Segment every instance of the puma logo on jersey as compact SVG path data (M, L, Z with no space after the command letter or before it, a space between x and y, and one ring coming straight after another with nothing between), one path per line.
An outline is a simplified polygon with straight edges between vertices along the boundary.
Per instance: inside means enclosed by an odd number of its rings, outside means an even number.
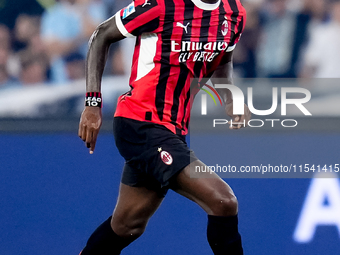
M185 27L182 23L178 22L177 22L176 26L183 28L187 34L187 28L190 23L189 21Z
M145 0L145 2L142 6L142 8L147 5L151 5L151 3L147 2L150 0Z
M226 20L222 23L222 27L221 32L223 36L226 36L228 32L228 21Z

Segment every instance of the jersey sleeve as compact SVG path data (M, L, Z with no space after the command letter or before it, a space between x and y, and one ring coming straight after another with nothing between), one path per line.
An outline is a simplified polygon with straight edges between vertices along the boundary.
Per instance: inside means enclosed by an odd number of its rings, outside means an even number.
M134 0L131 4L117 12L115 16L117 26L121 33L126 37L131 37L139 35L146 32L155 32L159 28L160 22L160 17L162 9L157 0Z
M244 8L240 13L237 19L237 23L235 27L235 29L238 29L235 32L235 34L228 48L227 47L227 52L230 52L234 50L236 46L236 45L239 41L246 24L246 13Z

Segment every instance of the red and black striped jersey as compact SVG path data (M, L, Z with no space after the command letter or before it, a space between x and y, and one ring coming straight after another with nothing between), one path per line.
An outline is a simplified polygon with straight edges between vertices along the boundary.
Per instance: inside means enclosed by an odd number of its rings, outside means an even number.
M125 37L136 36L136 43L133 57L130 84L131 90L119 98L115 115L142 121L149 121L163 125L176 134L187 134L190 116L190 110L196 90L190 89L192 79L209 78L222 61L226 53L233 50L240 37L245 25L246 13L239 0L219 0L214 4L205 3L200 0L135 0L125 8L119 11L115 16L117 27Z

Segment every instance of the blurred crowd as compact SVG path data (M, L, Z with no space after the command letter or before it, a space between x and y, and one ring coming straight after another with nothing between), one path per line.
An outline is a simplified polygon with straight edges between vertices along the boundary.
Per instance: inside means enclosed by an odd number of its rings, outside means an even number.
M98 24L114 14L118 8L122 8L129 1L118 1L119 5L113 0L0 0L0 89L18 86L26 86L38 84L56 85L65 84L70 81L85 78L85 61L89 38ZM121 74L125 71L121 64L121 57L119 44L111 47L107 68L104 74Z
M121 8L129 4L128 0L0 0L0 90L6 88L39 84L56 85L64 84L71 81L85 78L85 61L89 38L97 25L112 15ZM340 77L340 0L241 0L247 11L247 26L238 45L235 50L234 61L236 75L240 77L272 77L276 78L301 77L333 78ZM123 61L127 58L124 54L124 44L116 44L111 47L107 66L104 75L112 75L128 73L126 65L122 65Z
M317 78L340 78L340 0L245 0L243 3L247 11L247 25L238 46L235 50L235 66L239 76L244 77L292 78L302 77Z

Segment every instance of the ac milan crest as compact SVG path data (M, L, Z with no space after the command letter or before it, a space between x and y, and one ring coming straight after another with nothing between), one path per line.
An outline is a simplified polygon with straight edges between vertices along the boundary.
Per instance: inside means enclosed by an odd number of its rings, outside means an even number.
M171 154L166 151L161 151L160 156L163 162L168 165L171 165L173 161L173 159L171 155Z
M222 22L221 32L223 36L226 36L228 32L228 21L226 20L224 20L223 24Z

